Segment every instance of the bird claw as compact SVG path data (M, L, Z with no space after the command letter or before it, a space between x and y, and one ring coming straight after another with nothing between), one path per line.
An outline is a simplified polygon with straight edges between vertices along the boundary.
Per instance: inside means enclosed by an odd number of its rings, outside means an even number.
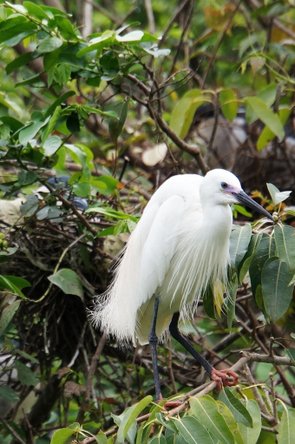
M226 386L230 387L238 384L238 375L234 371L230 369L226 369L218 370L214 368L213 368L210 376L212 381L216 382L216 387L219 391L220 390L225 386Z

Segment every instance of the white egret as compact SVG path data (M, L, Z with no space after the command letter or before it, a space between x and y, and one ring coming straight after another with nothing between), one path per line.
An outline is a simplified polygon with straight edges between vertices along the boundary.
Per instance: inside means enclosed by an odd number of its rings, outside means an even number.
M237 375L229 369L217 371L203 358L181 334L178 328L178 320L192 317L199 301L208 286L220 280L226 287L229 258L229 241L232 224L232 213L230 205L234 203L242 203L271 219L271 215L243 191L237 177L230 172L220 169L210 170L203 178L199 175L189 174L173 176L161 185L149 201L119 260L112 283L103 298L98 298L92 317L95 324L108 334L115 336L120 345L132 341L134 345L150 343L155 383L156 399L161 399L160 383L157 362L157 348L158 338L162 340L167 331L187 349L218 385L233 385L237 383Z

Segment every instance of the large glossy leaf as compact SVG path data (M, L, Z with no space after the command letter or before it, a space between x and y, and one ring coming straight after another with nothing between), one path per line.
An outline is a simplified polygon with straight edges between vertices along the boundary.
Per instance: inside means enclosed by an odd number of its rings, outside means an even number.
M224 418L219 412L217 402L211 397L206 395L200 398L191 398L190 403L190 408L191 414L197 418L201 423L210 433L213 436L224 444L234 444L235 441L233 435L228 427Z
M68 444L69 442L69 438L70 438L76 434L79 430L81 426L77 423L75 423L67 427L56 430L53 434L50 444Z
M257 141L257 147L258 151L261 151L270 141L274 139L275 135L275 134L270 127L266 126L265 126L261 132ZM291 111L292 110L288 108L284 108L279 110L279 115L282 125L285 125L289 117Z
M262 425L261 419L261 415L259 407L256 401L254 400L245 399L245 406L250 414L252 419L253 425L252 427L248 427L240 423L239 429L240 427L240 432L243 438L244 444L256 444L260 434Z
M237 270L248 249L251 238L252 229L250 224L246 224L242 226L234 225L230 238L230 253L231 263Z
M245 444L243 441L240 431L239 427L240 425L237 421L230 409L221 401L217 400L218 411L224 418L228 427L233 435L235 440L235 444Z
M290 284L293 274L288 268L286 263L277 258L270 258L264 263L261 275L262 291L264 306L267 314L272 321L276 321L283 316L289 307L293 293L293 288Z
M295 430L295 409L289 407L288 409L284 404L284 409L278 429L278 433L277 440L278 444L293 444L294 442Z
M264 101L257 97L247 97L244 99L246 104L250 107L253 114L264 123L267 127L271 128L272 132L280 139L283 139L284 135L284 129L280 119L278 115L274 113L268 105Z
M233 393L229 388L225 388L225 389L221 391L219 395L219 399L227 405L227 406L231 411L238 422L244 424L245 426L252 427L252 418L246 407L244 405Z
M172 110L170 122L170 126L175 133L181 138L185 138L188 132L193 121L194 116L196 111L204 102L208 101L208 99L201 90L197 89L193 89L185 94L176 104Z
M30 286L30 283L25 279L12 275L0 275L0 289L6 289L12 293L15 294L24 299L26 299L25 295L23 294L22 289Z
M17 371L18 380L24 385L29 386L35 386L39 381L39 380L35 374L31 369L31 368L26 365L22 362L18 360L15 363L15 367Z
M83 296L83 289L81 281L77 273L70 269L64 268L58 271L52 275L48 277L49 281L60 288L65 294L77 295L82 298Z
M0 336L3 334L13 318L18 309L21 302L20 300L16 300L4 308L2 311L0 319Z
M254 296L259 285L261 285L261 274L263 266L265 262L269 257L274 256L274 243L272 238L267 233L262 235L258 235L256 239L257 241L255 245L253 245L253 249L251 263L249 269L250 276L252 289Z
M46 125L49 119L49 117L48 116L45 120L41 121L36 121L31 123L21 130L19 134L19 142L24 145L25 145L31 140L35 137L39 130Z
M189 444L213 444L214 442L208 431L194 416L186 416L182 418L173 418L174 423L178 430L180 436L181 442Z
M7 386L0 386L0 400L4 400L13 403L18 401L19 399L19 395L11 388Z
M295 270L295 228L291 226L287 225L283 225L279 224L281 225L276 225L274 232L275 242L278 255L281 260L286 262L290 270Z
M119 426L117 434L117 444L122 443L122 444L126 442L126 438L132 428L136 427L136 419L139 415L152 401L152 396L148 395L136 404L129 408L124 411L121 415L117 416L118 415L112 415L117 425Z
M238 108L238 101L237 96L234 90L229 88L225 88L227 89L222 89L219 93L219 101L223 115L225 116L225 118L231 121L236 117Z
M53 155L59 148L62 144L62 141L60 137L55 135L53 136L51 136L46 139L43 145L43 147L45 155L49 157Z

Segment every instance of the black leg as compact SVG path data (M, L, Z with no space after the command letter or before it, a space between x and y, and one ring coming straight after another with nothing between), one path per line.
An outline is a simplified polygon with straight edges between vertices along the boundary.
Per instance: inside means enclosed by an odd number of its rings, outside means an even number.
M179 313L178 312L173 315L173 317L169 326L169 330L172 336L191 354L196 360L200 365L202 365L206 372L211 376L213 368L209 362L200 354L193 348L189 341L182 336L178 328Z
M155 297L153 316L152 321L149 338L149 342L151 350L154 379L155 387L155 396L157 401L161 399L162 398L160 386L160 380L158 366L158 359L157 352L158 338L156 334L156 324L158 312L159 302L159 298Z

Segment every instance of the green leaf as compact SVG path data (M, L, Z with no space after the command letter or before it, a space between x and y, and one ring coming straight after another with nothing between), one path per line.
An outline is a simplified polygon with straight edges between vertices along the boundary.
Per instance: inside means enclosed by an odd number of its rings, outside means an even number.
M48 117L43 121L39 121L33 122L29 124L19 132L19 142L23 145L27 145L28 142L34 138L40 129L46 125L49 119L49 117Z
M18 175L18 182L21 187L33 184L37 179L38 177L36 173L32 171L27 171L23 169L20 172Z
M117 434L117 444L121 443L123 444L126 442L125 440L131 427L136 423L136 419L143 410L151 403L153 399L151 395L148 395L140 401L134 405L126 409L120 416L112 415L115 421L119 426Z
M293 444L294 442L295 430L295 409L293 408L288 407L288 408L282 403L284 410L278 428L277 443L280 444Z
M277 92L277 86L278 86L275 82L271 82L273 83L270 83L265 87L261 89L257 92L257 96L269 107L271 107L273 104L276 98Z
M208 394L200 398L190 398L190 410L191 414L197 418L201 423L210 433L213 436L224 444L234 444L235 440L230 430L227 425L225 420L218 410L218 405L216 401L211 397Z
M258 287L261 283L261 274L263 266L265 262L269 257L274 256L274 252L273 251L274 247L274 243L271 237L267 234L257 234L253 239L253 244L251 241L250 246L253 250L251 256L251 263L249 269L250 276L252 289L254 296Z
M114 210L113 208L109 207L96 207L94 206L89 208L84 212L86 213L90 213L94 212L95 213L99 213L109 217L113 219L126 220L130 220L135 222L139 221L137 217L120 211Z
M67 427L54 431L50 444L68 444L69 442L69 438L76 434L78 432L76 423L72 425L74 426L73 427L71 426Z
M265 126L261 132L257 141L257 147L258 151L261 151L270 141L274 139L275 135L273 131L269 127ZM279 115L282 125L285 125L289 117L291 111L288 107L284 107L279 109Z
M160 435L160 436L158 435L156 436L154 436L150 441L149 439L148 444L167 444L167 441L164 436ZM141 444L142 444L141 440L140 443Z
M220 91L218 97L222 112L225 118L231 121L236 117L238 109L238 101L237 96L234 90L229 88L227 88Z
M188 415L182 418L171 418L176 426L178 430L182 442L189 444L213 444L214 442L209 433L203 425L193 416L188 416Z
M69 294L79 296L81 299L83 296L83 287L80 279L76 272L70 269L64 268L58 271L52 275L48 277L49 281L60 288L65 294Z
M63 142L61 138L58 136L49 136L45 141L43 145L44 152L46 156L50 157L51 156L59 149Z
M31 369L26 365L20 361L16 360L15 363L15 367L17 371L18 376L18 380L24 385L29 386L35 386L39 381L39 380Z
M22 215L26 217L29 217L36 213L39 207L39 200L37 196L35 195L29 195L26 200L22 205L20 209Z
M236 397L234 395L230 389L229 388L225 388L220 392L219 396L219 400L221 400L231 411L234 416L238 422L243 424L248 427L252 427L253 425L251 416L247 409L240 400Z
M242 425L238 423L232 412L228 407L228 406L221 401L217 400L218 410L225 420L228 427L233 435L235 440L235 444L245 444L242 438L239 426Z
M52 116L50 118L47 126L44 131L42 135L42 142L44 142L49 136L55 128L57 122L60 116L61 112L61 106L57 105L53 112Z
M263 265L261 276L262 292L264 305L266 312L270 319L275 322L285 314L291 302L293 294L293 287L289 285L293 277L293 273L288 268L286 263L277 258L269 258Z
M96 435L95 437L96 439L97 444L108 444L108 439L106 435L101 431L99 431Z
M119 183L117 179L112 176L107 176L101 175L103 176L96 177L92 176L90 179L90 185L96 188L101 194L105 195L109 195L113 193L117 190Z
M14 403L18 401L19 399L19 395L11 388L7 386L0 386L0 399L10 402Z
M63 42L60 38L54 36L52 37L47 37L40 41L37 47L37 50L39 54L43 54L44 53L53 51L61 46L62 46Z
M52 116L48 124L51 125L51 119L55 118L53 116L54 116L56 108L60 106L59 105L66 102L68 98L73 96L76 93L73 91L68 91L57 99L49 106L47 110L46 109L45 117ZM61 108L59 108L59 110L57 112L59 118ZM45 132L46 136L47 137L54 127L53 127L47 135Z
M250 108L253 114L264 123L267 127L271 129L276 136L281 140L284 136L284 129L280 119L278 115L273 112L260 98L256 97L245 97L245 102Z
M74 144L63 144L66 149L67 154L69 154L75 162L80 163L83 168L83 169L92 168L93 164L92 166L93 153L87 146L80 144L72 145Z
M230 252L231 263L237 270L240 264L244 257L248 249L249 244L251 239L252 231L250 224L246 224L242 226L234 225L231 233L230 240Z
M259 437L261 431L262 425L260 409L256 400L249 399L245 399L245 406L247 410L250 414L252 419L253 425L252 427L248 427L242 424L239 425L240 432L242 436L244 444L255 444Z
M46 8L42 7L42 6L32 2L28 1L24 1L23 4L27 10L30 15L32 15L37 18L43 20L43 19L47 19L51 16L50 15L46 13Z
M76 196L83 197L88 197L90 193L90 186L89 182L80 182L73 185L73 192Z
M287 264L289 269L293 271L295 270L295 228L291 226L287 225L282 225L280 224L275 226L274 233L275 242L276 248L279 258Z
M120 106L115 108L115 110L119 118L111 119L110 118L109 127L110 136L113 142L116 142L117 139L121 133L125 122L126 120L128 109L128 102L124 101Z
M6 289L8 290L12 293L24 299L26 299L25 295L23 294L21 290L26 287L30 286L30 283L26 280L22 278L16 276L10 275L0 275L0 289Z
M272 199L273 203L276 205L277 205L285 200L289 197L292 192L293 191L283 191L281 192L277 187L270 183L266 183L267 187Z
M9 325L18 309L21 302L20 300L16 300L10 304L5 307L2 311L0 319L0 336L2 336Z
M177 103L174 107L171 114L170 125L171 129L181 138L185 138L187 135L193 121L195 114L196 110L205 102L209 102L208 98L204 94L201 90L197 89L193 89L185 94Z
M107 30L101 35L90 40L88 44L88 46L86 46L78 51L77 56L78 57L85 55L86 53L94 51L109 45L113 42L115 41L115 32L113 31Z
M0 43L4 43L9 46L14 46L28 36L36 31L36 26L33 22L29 22L25 17L13 17L8 18L0 23Z
M28 64L28 62L29 62L37 56L34 53L30 52L26 53L25 53L16 58L6 66L6 70L7 74L10 74L15 70L20 67Z

